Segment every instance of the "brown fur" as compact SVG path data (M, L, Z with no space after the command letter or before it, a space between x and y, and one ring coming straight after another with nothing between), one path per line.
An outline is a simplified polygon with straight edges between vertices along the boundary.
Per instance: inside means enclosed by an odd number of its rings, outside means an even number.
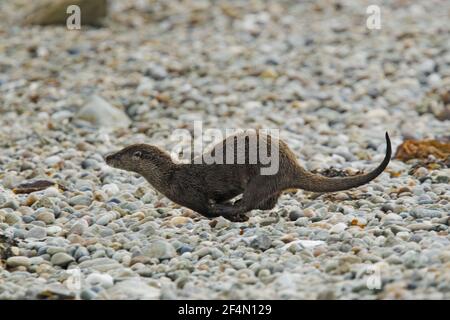
M268 166L261 164L259 156L256 164L249 164L248 147L249 135L245 136L245 164L239 164L218 164L194 163L188 164L174 163L168 154L155 146L139 144L129 146L105 158L108 165L118 168L139 173L156 189L174 202L191 209L207 217L223 216L233 221L244 221L249 218L243 214L253 209L269 210L273 208L282 192L289 189L298 188L315 192L333 192L353 188L367 183L381 174L388 164L391 156L391 144L387 132L386 137L387 146L385 158L377 168L366 174L341 178L330 178L310 173L306 171L299 165L295 156L286 144L278 139L278 148L272 142L273 137L256 134L258 146L262 143L266 145L270 155L274 152L279 152L279 171L273 175L261 175L260 169ZM237 135L229 137L215 146L207 154L214 155L220 152L226 157L225 145L234 140L234 144L242 136ZM230 200L242 193L242 199L231 204ZM234 160L238 159L235 152Z

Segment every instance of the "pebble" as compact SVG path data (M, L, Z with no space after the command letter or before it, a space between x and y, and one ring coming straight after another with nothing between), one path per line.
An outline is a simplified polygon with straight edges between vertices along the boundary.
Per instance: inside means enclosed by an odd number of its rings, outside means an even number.
M105 299L106 300L154 300L160 298L160 289L148 285L144 282L136 279L130 279L121 281L106 290L100 292L96 298L101 300Z
M217 219L216 217L217 224L215 226L216 229L227 228L231 226L231 222L229 220L222 217L218 217Z
M87 221L84 219L80 219L75 223L73 224L69 231L69 234L74 234L81 235L87 230L89 226Z
M92 287L93 286L99 286L106 289L110 288L114 285L114 281L113 277L107 274L91 273L86 278L86 283Z
M46 228L46 232L48 236L54 236L59 234L62 230L62 228L56 225L51 225L53 226L50 226Z
M66 253L62 252L57 252L52 256L51 261L52 264L55 265L63 267L67 266L70 263L74 261L74 258Z
M12 267L10 268L20 267L18 266L29 267L31 264L30 260L28 257L22 256L16 256L14 257L9 257L6 261L7 266Z
M156 258L162 260L166 259L170 259L176 256L176 251L174 247L169 243L163 240L155 240L154 242L150 243L147 247L143 248L143 252L145 256L152 258Z
M34 209L41 208L52 208L55 206L53 201L49 198L45 196L43 197L42 197L34 203L33 202L33 207Z
M397 237L405 241L408 241L410 238L411 237L410 233L405 231L401 231L396 234Z
M130 120L124 112L119 109L114 107L101 97L94 94L86 103L84 107L80 109L74 117L75 120L83 120L88 122L97 127L101 127L109 129L120 128L127 128L130 124Z
M36 218L37 220L42 221L47 224L51 224L55 222L55 217L53 213L49 211L45 211L40 213L36 216Z
M17 210L19 207L19 202L14 199L10 199L12 200L9 200L3 203L4 204L0 207L3 208L9 208L15 210Z
M429 173L427 169L423 167L418 168L414 173L414 176L417 178L423 178L427 176L428 176Z
M411 215L416 218L438 218L442 216L442 212L439 210L428 209L422 208L415 208L411 211Z
M80 205L84 206L88 206L91 204L92 200L90 197L82 195L78 195L69 199L69 204L72 206Z
M7 213L4 218L6 223L10 225L13 225L20 222L21 220L21 219L17 214L13 213Z
M157 64L152 63L148 65L145 72L145 75L155 80L162 80L168 76L166 69L162 66Z
M101 216L97 219L96 224L105 226L106 225L112 220L112 218L111 214L105 214Z
M347 229L347 224L343 223L337 223L330 228L329 232L332 233L340 233Z
M97 293L90 289L83 289L80 294L80 298L84 300L92 300L96 298L97 297Z
M35 226L27 232L26 237L27 238L37 239L38 240L43 239L46 237L47 233L45 228L41 227Z
M44 162L46 165L51 167L63 161L61 157L56 155L49 157L44 160Z
M290 212L289 213L289 220L294 221L295 221L300 218L303 217L303 212L299 210L294 210Z
M432 225L428 223L411 223L413 224L409 224L408 227L411 231L426 230L430 230L432 227Z
M171 217L170 224L175 227L180 227L185 225L189 223L192 223L192 221L190 218L181 216L177 216L172 218Z
M272 244L272 241L269 236L265 234L260 234L262 235L258 235L251 243L251 246L256 249L258 249L264 251L270 248Z
M400 215L393 213L389 213L385 215L382 220L385 221L398 221L402 220L402 217Z
M109 196L113 196L117 195L120 191L119 187L115 184L113 183L109 183L111 184L106 184L102 186L102 191L106 193Z
M79 260L84 257L88 257L89 255L89 251L84 247L79 247L75 252L73 256L76 260Z

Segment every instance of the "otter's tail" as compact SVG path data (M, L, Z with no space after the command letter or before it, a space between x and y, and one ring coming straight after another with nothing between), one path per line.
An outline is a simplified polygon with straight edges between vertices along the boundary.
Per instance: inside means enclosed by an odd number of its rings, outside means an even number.
M295 187L308 191L317 192L333 192L345 190L360 186L365 184L376 178L376 177L382 173L389 163L391 156L391 142L388 134L386 131L386 154L384 159L378 167L369 173L341 178L331 178L302 171Z

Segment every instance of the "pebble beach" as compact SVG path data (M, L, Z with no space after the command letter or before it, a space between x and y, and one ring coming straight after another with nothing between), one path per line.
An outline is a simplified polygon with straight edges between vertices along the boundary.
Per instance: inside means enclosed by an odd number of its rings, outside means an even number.
M367 185L339 193L319 194L300 190L282 195L273 211L251 210L248 222L234 223L222 218L210 220L159 195L142 176L107 166L102 156L134 143L149 143L170 151L174 144L171 135L177 129L192 130L195 121L201 121L203 128L276 128L307 170L325 173L331 169L344 176L370 171L382 161L385 151L385 131L391 136L393 153L406 139L450 141L450 119L444 110L450 106L450 1L390 1L381 3L381 28L370 30L366 25L368 1L153 1L110 1L110 10L102 26L69 30L64 26L42 26L21 24L23 14L30 11L28 1L0 1L0 299L445 299L450 299L450 160L434 158L403 160L393 158L385 172ZM18 186L40 180L49 184L33 193Z

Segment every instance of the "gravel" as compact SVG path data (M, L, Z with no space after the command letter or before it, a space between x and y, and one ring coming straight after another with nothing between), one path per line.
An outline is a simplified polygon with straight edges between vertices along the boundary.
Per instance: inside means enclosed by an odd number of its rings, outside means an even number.
M104 27L69 31L63 26L40 27L16 24L22 6L29 3L21 0L0 2L0 26L3 31L0 60L0 299L258 299L449 299L450 249L449 223L450 201L450 170L441 165L392 160L387 170L370 184L334 194L313 194L301 190L282 195L273 211L252 210L246 223L233 223L223 218L209 220L160 196L141 176L107 167L102 156L133 143L150 143L171 151L175 144L170 135L177 129L193 130L193 121L202 119L205 128L276 128L307 170L333 169L346 173L369 170L382 160L385 149L384 132L389 131L394 149L406 138L445 138L450 133L449 121L438 120L432 111L444 103L435 99L429 112L418 112L436 92L450 91L450 27L443 13L450 10L449 1L432 1L402 6L382 4L382 29L367 30L364 21L368 1L345 2L340 6L330 6L328 1L301 2L193 1L114 1ZM11 190L21 183L50 179L55 185L29 194L16 194ZM375 275L379 274L381 287L373 288ZM74 286L81 277L81 287Z

